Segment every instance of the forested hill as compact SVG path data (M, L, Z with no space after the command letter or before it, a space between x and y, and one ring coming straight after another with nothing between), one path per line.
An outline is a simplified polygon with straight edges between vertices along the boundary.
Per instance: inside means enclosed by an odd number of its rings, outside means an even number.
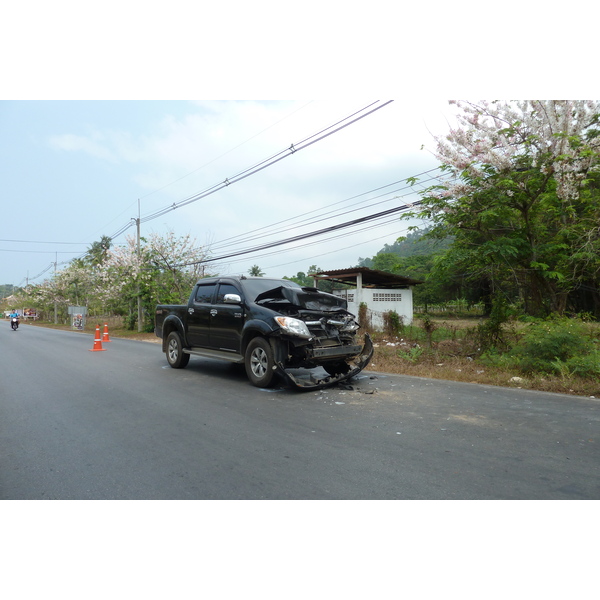
M444 240L429 239L422 237L430 230L427 228L410 233L392 244L387 244L376 254L392 254L400 257L423 256L427 256L438 253L449 247L451 243L451 238ZM374 260L375 256L370 258L359 258L358 266L362 267L373 268Z
M1 284L0 287L0 299L3 298L7 297L14 293L17 289L11 284Z

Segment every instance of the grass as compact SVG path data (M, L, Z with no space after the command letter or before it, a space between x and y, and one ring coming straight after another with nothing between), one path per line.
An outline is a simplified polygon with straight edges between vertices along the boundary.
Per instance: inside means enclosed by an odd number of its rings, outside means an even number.
M402 374L430 378L535 390L600 398L600 379L533 374L525 377L520 371L490 366L479 359L477 329L479 319L445 319L434 317L430 319L431 325L426 328L420 319L415 319L413 325L405 327L400 334L392 335L379 332L371 333L376 350L368 369L375 372ZM526 324L514 323L505 330L507 339L515 338ZM600 334L600 324L596 329Z
M410 375L420 377L543 391L600 398L600 380L542 374L526 376L516 370L508 370L486 365L478 358L478 345L476 331L479 319L470 319L432 317L426 329L421 319L415 319L411 326L406 326L400 334L394 335L378 332L371 333L375 347L373 359L367 368L373 372ZM93 334L98 324L102 335L105 322L108 322L110 338L123 338L158 343L159 339L152 333L140 333L125 328L119 318L97 319L89 318L83 332ZM524 324L515 323L507 329L507 337L516 336ZM36 326L70 330L71 326L37 322ZM600 335L600 324L596 326Z

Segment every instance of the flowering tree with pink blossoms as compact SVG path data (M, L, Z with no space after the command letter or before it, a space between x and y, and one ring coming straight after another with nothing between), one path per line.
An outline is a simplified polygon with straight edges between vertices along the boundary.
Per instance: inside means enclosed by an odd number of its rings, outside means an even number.
M567 310L587 310L600 316L600 101L532 101L456 102L458 125L445 136L436 137L436 155L444 170L455 176L450 182L431 188L424 194L418 216L433 221L432 237L454 236L454 244L437 266L436 275L478 286L480 297L502 297L520 301L526 312L533 314L561 313Z
M58 306L62 320L66 319L68 305L86 305L90 315L118 314L125 316L132 327L137 317L137 297L141 295L145 316L145 329L152 328L155 305L161 303L180 303L186 301L195 282L206 273L201 261L207 258L207 249L198 245L189 235L176 237L172 231L162 235L155 233L141 239L139 253L135 237L127 237L124 244L116 245L103 238L102 243L94 243L85 257L76 259L50 279L23 292L25 303L36 307L47 315L53 314L55 302Z
M152 327L155 305L162 303L181 303L187 300L191 289L195 283L205 273L201 261L207 258L207 250L197 245L195 240L189 235L177 236L171 231L163 235L153 233L141 240L139 252L136 239L128 236L124 245L111 247L98 275L100 286L97 291L116 311L125 312L133 323L137 313L137 296L141 295L145 315L146 327Z

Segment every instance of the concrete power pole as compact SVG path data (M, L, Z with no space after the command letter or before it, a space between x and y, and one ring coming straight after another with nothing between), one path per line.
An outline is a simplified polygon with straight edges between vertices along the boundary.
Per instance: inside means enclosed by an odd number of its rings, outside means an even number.
M141 293L140 285L138 280L137 293L138 315L138 333L143 331L143 315ZM140 236L140 224L141 220L140 205L140 201L138 198L138 218L136 219L137 231L137 247L138 263L141 264Z
M57 309L57 303L56 298L55 296L54 307L54 324L58 324ZM55 253L54 272L54 283L56 284L57 263L57 252Z

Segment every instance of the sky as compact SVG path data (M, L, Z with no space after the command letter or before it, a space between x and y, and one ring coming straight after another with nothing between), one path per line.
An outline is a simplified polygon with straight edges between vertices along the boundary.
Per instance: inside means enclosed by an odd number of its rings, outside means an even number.
M127 236L135 236L134 218L142 217L196 196L277 155L285 157L260 171L141 225L141 235L173 233L177 236L189 235L214 258L332 226L418 200L415 190L407 190L403 180L440 166L433 154L436 135L444 135L452 119L452 109L444 99L409 98L392 100L337 99L333 100L220 100L196 101L156 100L0 100L0 174L3 217L0 227L0 283L20 285L40 283L66 265L103 236L112 236L128 224L132 226L113 239L113 244L124 244ZM209 263L212 274L245 274L256 264L267 277L292 276L315 265L324 270L352 267L404 234L412 223L393 215L385 219L262 251ZM361 116L374 109L364 117L304 148L300 143L338 123L344 125L350 115Z

